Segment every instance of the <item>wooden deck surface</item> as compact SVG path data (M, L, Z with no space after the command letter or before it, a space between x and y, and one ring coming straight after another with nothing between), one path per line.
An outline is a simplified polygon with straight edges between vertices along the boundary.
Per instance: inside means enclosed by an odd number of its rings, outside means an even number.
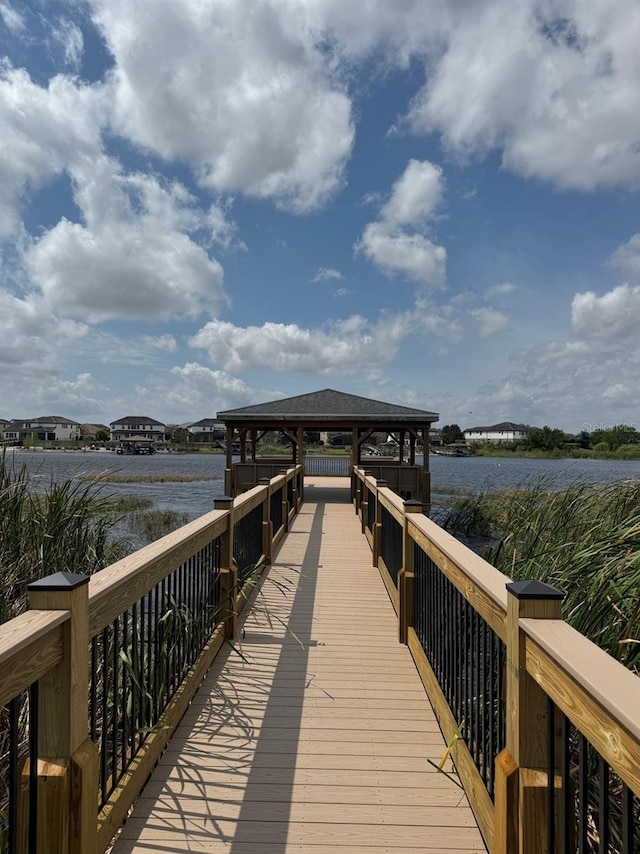
M397 620L348 496L348 479L309 477L305 486L305 503L268 572L251 613L244 619L246 634L240 652L222 650L115 844L114 854L189 851L240 854L361 854L486 851L463 791L427 761L439 762L446 747L408 650L396 642Z

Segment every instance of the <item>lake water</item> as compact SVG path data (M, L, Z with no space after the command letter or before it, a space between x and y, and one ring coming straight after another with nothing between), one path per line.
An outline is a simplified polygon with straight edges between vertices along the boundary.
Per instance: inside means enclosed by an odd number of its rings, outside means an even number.
M103 494L140 496L152 500L157 508L182 511L194 518L212 509L214 498L224 494L225 456L212 454L174 454L162 453L150 456L123 456L110 452L14 451L15 465L25 464L35 480L47 484L52 477L57 480L82 478L103 473L117 473L123 475L181 474L204 479L182 482L105 484ZM640 479L640 461L576 460L552 460L513 458L432 456L430 460L434 505L438 504L441 495L450 487L457 489L491 490L514 487L542 478L551 478L553 486L562 487L578 481L593 483Z

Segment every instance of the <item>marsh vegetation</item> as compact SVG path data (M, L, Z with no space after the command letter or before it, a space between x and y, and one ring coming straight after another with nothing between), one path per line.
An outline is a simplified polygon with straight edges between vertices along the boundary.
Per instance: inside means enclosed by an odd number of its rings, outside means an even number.
M515 580L534 578L557 587L565 593L562 613L570 624L632 670L640 673L640 481L596 485L579 483L560 489L554 487L553 478L525 482L519 489L497 492L482 490L453 501L445 515L443 526L452 532L485 539L481 554L488 562Z

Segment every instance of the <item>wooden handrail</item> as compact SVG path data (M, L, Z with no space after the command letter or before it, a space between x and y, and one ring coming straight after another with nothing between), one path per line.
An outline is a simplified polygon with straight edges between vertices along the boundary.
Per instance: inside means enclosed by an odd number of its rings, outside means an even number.
M406 545L399 580L400 601L405 603L399 616L399 638L410 648L446 738L453 739L457 767L489 849L497 854L524 854L545 850L547 811L547 704L549 699L564 714L633 793L640 797L640 679L560 618L560 592L534 582L511 584L512 580L422 514L404 509ZM459 736L460 721L452 709L411 623L411 604L416 575L410 544L421 550L503 643L507 662L505 709L507 724L506 747L498 757L482 756L483 767L496 758L494 797L490 797L470 750ZM360 469L354 469L354 479L375 493L377 506L384 506L398 520L402 501ZM353 496L364 523L363 490L355 489ZM377 566L376 549L380 552L382 531L378 530L371 544ZM516 603L506 586L523 602Z
M120 560L92 576L89 583L89 633L92 638L133 603L137 601L178 566L224 532L228 523L227 512L214 510Z
M57 665L63 659L63 626L70 618L70 611L50 611L34 610L22 614L0 626L0 707L11 701Z
M39 722L49 720L49 704L54 715L66 714L65 721L78 719L87 722L89 694L86 689L74 692L75 679L65 670L75 648L70 625L82 630L85 662L87 640L100 632L173 572L216 540L226 536L229 547L233 548L233 526L262 504L266 509L263 529L269 537L268 547L260 562L269 559L273 535L269 518L269 499L290 481L298 482L301 466L292 466L287 471L235 498L230 506L212 511L104 569L88 579L84 578L84 609L81 615L75 604L68 610L42 610L39 606L0 626L0 705L5 705L39 680L41 701ZM97 799L97 748L90 739L79 745L76 738L57 765L55 796L59 801L54 822L62 850L66 850L66 828L70 827L70 816L82 826L83 851L93 850L96 828L95 806ZM107 845L115 816L124 817L126 807L136 795L170 734L163 724L162 738L149 738L136 757L136 764L127 772L128 790L123 779L105 805L100 818L100 844ZM171 720L173 726L189 701L223 641L223 626L219 623L201 655L165 711L163 722ZM242 609L247 596L234 596L234 608ZM67 778L73 766L74 788L69 791ZM54 684L51 673L62 674Z
M507 594L505 585L512 580L502 573L427 517L413 513L408 520L408 534L432 560L503 641L506 637Z
M609 765L634 792L640 795L640 678L562 620L544 620L520 619L520 626L526 637L525 650L527 671L543 690L582 733Z
M378 498L380 505L386 509L400 525L404 525L404 518L403 499L388 487L381 487L376 489Z

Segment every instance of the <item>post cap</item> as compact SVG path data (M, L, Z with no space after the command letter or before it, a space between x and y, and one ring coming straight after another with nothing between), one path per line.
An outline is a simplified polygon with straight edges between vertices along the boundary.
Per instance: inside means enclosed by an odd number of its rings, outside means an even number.
M424 506L422 502L416 499L408 499L403 502L404 513L410 513L408 514L422 512Z
M506 589L514 596L520 600L546 599L553 600L564 600L565 593L552 586L534 579L506 583Z
M28 592L35 591L72 591L80 587L89 582L89 576L80 573L58 572L30 583L27 588Z
M270 483L271 478L270 478L267 476L266 476L259 479L259 483Z
M225 495L214 498L214 509L227 509L233 502L233 498Z
M379 486L388 486L388 482L385 478L381 478L376 480L376 485Z

